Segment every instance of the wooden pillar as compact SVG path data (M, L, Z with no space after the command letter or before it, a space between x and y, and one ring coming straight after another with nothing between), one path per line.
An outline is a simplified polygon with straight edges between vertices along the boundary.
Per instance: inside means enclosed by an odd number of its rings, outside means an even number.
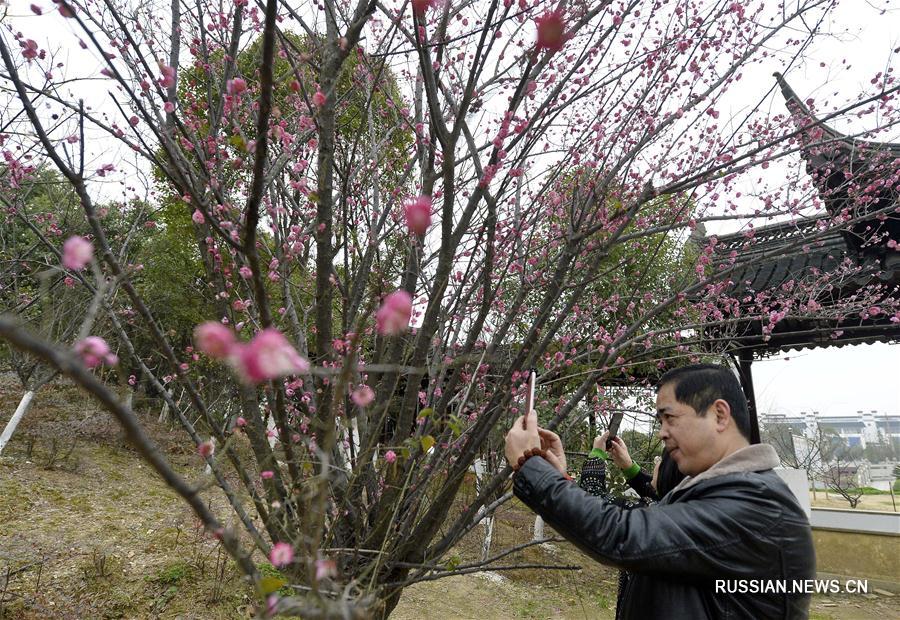
M757 410L754 390L752 378L752 371L751 367L753 359L753 350L745 347L739 350L739 375L741 384L748 403L750 422L750 440L751 444L756 444L760 443L760 437Z

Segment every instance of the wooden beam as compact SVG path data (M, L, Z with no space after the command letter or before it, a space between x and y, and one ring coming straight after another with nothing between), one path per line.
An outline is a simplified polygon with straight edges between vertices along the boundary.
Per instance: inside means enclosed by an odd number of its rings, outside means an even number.
M751 444L756 444L760 443L760 437L757 411L754 388L752 378L752 371L753 353L752 349L741 349L739 352L739 365L738 363L740 381L748 403L750 422L750 440Z

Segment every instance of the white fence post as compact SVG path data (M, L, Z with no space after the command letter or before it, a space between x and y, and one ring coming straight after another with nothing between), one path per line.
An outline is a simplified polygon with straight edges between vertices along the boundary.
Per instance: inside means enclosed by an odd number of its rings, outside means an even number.
M30 407L34 394L34 390L27 390L23 396L17 408L0 437L0 454L10 439L20 421Z

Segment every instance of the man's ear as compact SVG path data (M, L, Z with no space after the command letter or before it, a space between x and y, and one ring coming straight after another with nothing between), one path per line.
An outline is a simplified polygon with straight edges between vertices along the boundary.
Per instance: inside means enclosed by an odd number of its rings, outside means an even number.
M724 399L718 399L713 403L712 408L716 417L716 427L717 431L722 432L726 430L733 423L730 406Z

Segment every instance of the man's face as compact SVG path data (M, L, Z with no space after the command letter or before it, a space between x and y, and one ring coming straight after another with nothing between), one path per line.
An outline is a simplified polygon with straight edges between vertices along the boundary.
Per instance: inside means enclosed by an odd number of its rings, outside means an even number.
M675 397L674 384L670 383L663 386L657 394L657 417L661 423L659 435L680 471L686 475L694 476L706 470L718 461L721 456L719 448L721 435L717 430L717 420L715 411L707 411L705 416L701 416L690 406L677 401Z

